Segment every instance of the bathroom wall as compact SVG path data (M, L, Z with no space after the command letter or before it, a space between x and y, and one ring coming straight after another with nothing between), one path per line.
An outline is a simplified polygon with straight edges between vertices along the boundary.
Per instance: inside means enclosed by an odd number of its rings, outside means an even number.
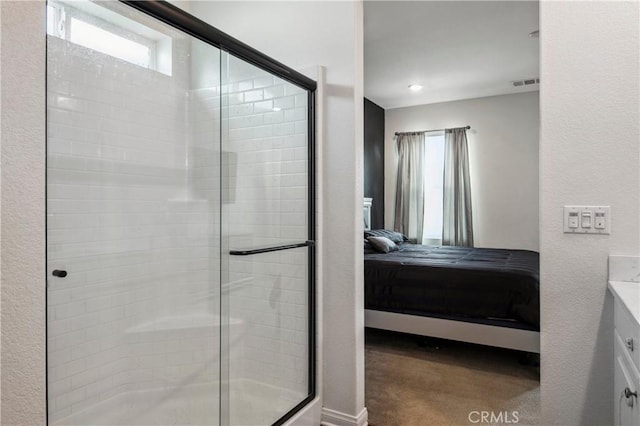
M607 288L607 255L638 255L640 248L640 134L638 115L640 108L640 2L547 2L540 3L541 81L541 136L540 140L541 184L541 328L541 424L613 424L618 402L613 386L613 299ZM611 235L571 235L563 233L563 205L611 205Z
M40 425L46 423L45 342L46 317L45 292L45 163L45 110L45 70L44 1L4 1L0 2L0 150L1 162L0 223L2 237L0 241L1 260L0 269L0 334L0 394L1 404L0 423L12 425Z

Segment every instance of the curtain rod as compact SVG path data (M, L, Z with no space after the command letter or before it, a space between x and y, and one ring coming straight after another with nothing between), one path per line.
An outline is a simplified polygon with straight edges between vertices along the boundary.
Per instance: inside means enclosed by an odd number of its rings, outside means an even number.
M423 133L440 131L453 130L458 128L445 128L445 129L425 130L420 131L404 132L395 132L395 136L402 134L419 133ZM463 127L459 127L460 129L464 129L468 130L472 127L468 125Z

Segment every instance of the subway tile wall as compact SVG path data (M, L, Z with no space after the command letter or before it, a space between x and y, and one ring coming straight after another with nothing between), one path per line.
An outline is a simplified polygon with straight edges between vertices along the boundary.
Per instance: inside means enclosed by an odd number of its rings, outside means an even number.
M197 384L218 382L219 368L219 251L219 227L212 212L218 212L218 203L189 194L188 152L191 141L187 117L189 101L187 41L175 39L174 77L169 77L50 36L48 50L48 268L68 270L68 277L48 279L48 353L49 407L51 423L79 414L100 402L123 393L175 387L178 383ZM210 414L217 417L217 406ZM220 120L211 114L210 121Z
M249 248L307 241L307 190L307 96L306 91L229 57L230 83L228 89L228 121L223 123L223 148L236 154L236 162L227 172L228 178L222 182L236 195L232 203L225 204L230 248ZM307 248L242 257L229 257L229 279L232 289L228 303L230 316L244 319L244 335L245 352L243 372L246 379L272 384L279 405L293 407L307 391L308 354L307 349L307 296ZM235 74L253 77L235 81Z
M212 420L217 418L221 323L229 334L229 370L232 424L276 419L307 394L308 349L307 344L307 248L243 257L220 256L220 248L249 248L307 240L307 92L230 58L226 85L219 86L216 64L202 64L217 55L211 47L174 37L174 76L165 76L50 36L48 51L48 269L68 269L68 277L48 279L48 351L49 409L51 423L90 418L91 408L111 397L148 391L150 405L159 401L177 386L204 386ZM265 387L260 404L242 400L248 383ZM221 322L220 305L229 319Z

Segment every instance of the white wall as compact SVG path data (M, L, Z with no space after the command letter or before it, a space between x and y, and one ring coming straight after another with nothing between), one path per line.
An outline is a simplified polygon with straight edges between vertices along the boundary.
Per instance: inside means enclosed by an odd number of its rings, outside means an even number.
M613 424L613 412L618 402L613 393L613 365L612 302L606 288L608 254L638 255L640 224L639 145L639 2L563 2L543 1L540 6L541 60L541 231L540 242L541 254L542 364L541 379L542 425ZM562 233L562 206L568 204L611 205L612 229L610 236L566 235Z
M0 395L1 403L0 423L11 425L40 425L45 423L45 235L44 221L45 197L45 62L44 1L15 2L3 1L0 5L2 21L1 30L1 57L2 79L0 83L2 186L0 194L1 250L1 361L2 370Z
M385 227L393 230L397 165L397 155L394 136L396 132L455 127L470 125L471 129L467 133L468 138L475 246L484 247L539 250L538 227L538 175L539 96L537 92L531 92L401 108L385 110Z

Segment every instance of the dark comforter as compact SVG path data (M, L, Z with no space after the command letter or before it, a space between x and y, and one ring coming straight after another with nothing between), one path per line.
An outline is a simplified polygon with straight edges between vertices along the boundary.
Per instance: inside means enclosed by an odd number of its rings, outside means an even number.
M489 323L493 320L512 321L516 327L520 324L525 328L539 330L539 254L533 251L442 246L429 246L402 244L399 251L389 253L365 252L365 308L418 315L475 320L484 320Z

